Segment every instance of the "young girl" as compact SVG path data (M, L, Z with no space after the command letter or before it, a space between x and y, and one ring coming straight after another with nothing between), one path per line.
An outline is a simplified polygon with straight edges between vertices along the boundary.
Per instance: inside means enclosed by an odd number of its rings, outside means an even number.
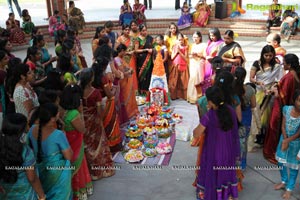
M185 100L187 99L187 87L189 79L188 64L187 65L188 55L188 47L185 42L184 35L180 32L177 36L178 43L173 46L171 58L173 62L172 67L170 72L169 83L169 87L170 91L171 99L174 100L178 98L181 98Z
M290 198L292 190L294 189L298 173L299 167L300 153L299 148L300 150L300 140L299 138L300 134L299 130L300 122L300 89L296 89L294 95L293 99L294 101L294 105L288 106L283 106L283 113L281 130L282 132L279 143L277 147L276 155L276 159L280 168L281 179L281 183L275 185L274 188L276 190L286 188L286 192L282 196L285 200ZM288 168L289 170L289 177L288 174Z
M206 94L209 110L200 120L200 124L196 128L193 133L194 137L198 138L203 134L205 134L205 139L201 157L201 165L200 163L201 170L198 171L197 178L197 200L210 199L228 199L231 195L234 199L238 197L237 179L236 171L234 169L240 155L240 148L238 130L237 121L237 117L233 108L225 102L225 99L222 91L218 86L214 86L207 89ZM225 167L223 166L229 167L229 170L224 169L218 170L219 167ZM228 116L225 119L224 116Z
M73 200L81 199L87 199L87 195L91 195L93 191L92 183L86 159L84 152L84 146L83 137L85 130L84 119L83 121L82 114L81 94L81 88L77 85L69 85L65 87L65 88L61 96L60 105L65 111L63 115L63 120L65 124L65 129L66 135L72 150L73 154L71 161L73 166L75 166L75 170L72 175Z
M187 101L191 103L196 103L197 99L204 94L202 94L201 89L199 84L204 80L204 71L205 59L203 55L205 49L205 45L202 41L202 36L200 32L201 31L196 31L193 35L193 39L194 43L192 45L189 56L189 72L190 76L188 84L187 93ZM195 87L198 86L197 88Z
M191 26L192 22L192 17L190 13L190 9L186 1L183 4L183 5L181 9L181 15L178 21L178 27L179 29L183 29Z

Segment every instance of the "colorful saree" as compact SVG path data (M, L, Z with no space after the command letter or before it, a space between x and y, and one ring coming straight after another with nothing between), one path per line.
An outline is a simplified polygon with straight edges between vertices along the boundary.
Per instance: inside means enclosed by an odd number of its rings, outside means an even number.
M293 97L295 89L299 88L299 82L295 76L298 76L293 72L295 71L290 71L290 72L283 76L280 80L278 84L278 86L279 96L275 98L270 115L270 118L266 135L264 144L263 153L264 157L270 162L275 164L277 161L275 158L276 149L278 144L281 133L282 110L283 106L288 105L292 105L293 103Z
M124 60L127 64L133 71L132 78L133 84L133 88L136 92L138 89L138 85L136 67L136 57L134 53L130 54L128 54L124 56ZM136 43L138 42L136 38L132 36L129 36L127 37L123 35L121 35L117 40L118 43L124 44L127 48L126 52L131 52L134 50L135 46Z
M148 52L137 53L137 70L138 84L139 92L144 91L148 91L150 83L153 66L152 58L152 54ZM152 49L153 38L149 35L143 39L140 37L137 38L139 45L139 49L148 49L148 48Z
M120 109L119 116L120 122L121 124L127 122L134 116L139 112L138 109L135 95L135 91L133 88L133 78L132 76L128 77L125 76L123 79L119 80L120 90L119 101L120 99ZM119 57L115 57L115 66L116 66L123 72L125 72L126 68L125 70L126 65L125 61Z
M23 199L30 200L36 200L37 196L31 185L28 180L25 170L22 170L18 171L18 178L16 182L12 184L13 183L6 183L2 181L0 181L0 199L7 200L5 199L10 200L10 199L14 200L19 200ZM23 163L21 167L29 167L34 166L36 162L35 159L34 155L30 147L26 145L24 145L22 153Z
M86 131L84 135L85 149L85 153L89 166L92 180L97 180L105 177L109 177L115 174L115 171L113 170L114 164L107 140L103 125L102 119L97 111L97 105L99 105L101 101L101 94L98 89L94 89L87 97L83 99L83 109Z
M63 120L65 124L65 129L66 135L73 152L73 156L71 161L74 168L76 168L72 172L72 182L73 196L73 200L82 199L87 199L87 195L91 195L93 192L93 187L85 155L84 150L83 133L78 132L72 125L72 121L77 118L80 114L78 110L74 109L75 110L67 110Z
M213 72L211 63L206 59L205 63L204 74L204 80L201 84L202 94L205 94L205 92L207 88L212 86L212 82ZM213 41L209 40L205 51L205 56L208 57L215 57L220 48L224 41L221 39L217 41Z
M104 112L103 116L104 116L103 120L103 124L108 141L108 144L111 150L111 152L115 152L121 150L122 147L121 142L122 144L122 139L120 133L120 126L118 114L116 110L115 101L115 97L111 97L111 98L106 97L106 104L105 102ZM101 85L102 85L101 88L103 92L104 90L104 85L109 84L110 86L110 83L107 77L103 77ZM104 91L101 97L105 97Z
M189 75L190 75L188 84L187 93L187 101L191 103L196 103L197 99L203 95L201 89L197 90L196 86L197 86L202 82L204 78L204 74L205 60L201 58L197 57L192 57L190 56L189 63ZM202 53L204 52L205 48L206 47L204 43L201 43L197 44L192 44L191 50L190 51L190 55L197 52L197 54Z
M9 37L9 41L14 44L22 44L26 43L25 35L21 28L20 27L20 22L17 20L12 20L14 21L8 20L6 22L6 28L10 33Z
M62 151L70 148L70 146L65 135L62 131L55 129L46 139L42 141L42 162L37 164L38 169L39 173L39 178L41 182L44 191L48 199L72 199L71 178L72 171L72 167L69 160L65 160L63 156ZM32 131L35 126L35 124L30 130L28 134L29 142L32 146L34 151L35 157L37 155L38 148L37 139L33 136Z
M41 62L42 64L49 61L51 57L50 56L49 52L47 51L49 50L44 47L42 47L41 50L41 55L42 53L41 58ZM53 70L53 66L51 62L49 65L48 63L47 67L46 65L44 69L45 69L45 73L47 76L48 72L49 72Z
M134 4L133 7L133 14L134 18L136 21L138 25L143 24L147 23L146 22L146 18L144 13L146 8L143 4L137 3L139 4Z
M210 13L211 12L209 6L205 3L198 3L195 8L196 10L193 15L193 22L197 25L201 27L203 27L207 25Z
M192 24L192 18L190 12L190 8L188 7L185 7L181 8L181 15L178 21L177 26L178 24L178 29L183 29L191 26Z
M22 28L26 35L27 34L31 34L33 29L35 26L31 21L31 16L27 15L28 16L22 17L23 22L22 24Z
M236 59L234 58L240 57L241 61L240 63L236 63L224 62L224 65L222 65L226 68L230 68L227 70L231 71L233 66L235 69L235 67L244 66L244 65L246 61L244 54L240 45L236 42L232 42L232 43L226 45L222 47L218 53L218 56L227 58L232 59Z

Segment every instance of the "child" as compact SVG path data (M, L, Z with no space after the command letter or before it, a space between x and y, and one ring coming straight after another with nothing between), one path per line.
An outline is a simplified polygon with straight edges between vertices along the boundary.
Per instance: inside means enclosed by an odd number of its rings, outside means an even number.
M202 36L200 32L201 31L196 31L193 35L193 39L194 43L192 44L189 56L189 72L190 76L188 84L187 93L187 98L188 102L192 103L196 103L197 99L203 95L201 91L201 87L196 87L196 85L199 85L204 79L204 70L205 60L203 56L203 53L205 49L205 45L202 41Z
M217 86L214 86L207 89L206 94L209 110L200 120L200 124L194 129L193 134L195 138L198 138L205 134L205 139L202 152L200 166L201 170L198 171L197 178L197 199L229 199L230 195L234 199L238 197L237 178L236 170L231 170L236 167L236 163L240 155L240 148L238 131L237 118L236 114L232 106L225 103L225 98L221 89ZM231 169L227 170L218 170L218 167L223 167L225 166ZM228 116L225 119L224 116Z
M188 2L184 2L182 7L181 10L181 15L178 21L178 27L179 29L183 29L191 26L192 22L192 18L190 13L190 9L187 3Z
M173 46L172 51L171 60L172 58L172 65L173 65L170 72L169 83L169 88L172 101L178 98L181 98L185 100L187 99L187 87L189 78L188 65L187 63L188 59L188 47L185 42L184 36L181 32L177 35L177 39L178 43Z
M168 59L168 52L166 47L163 43L163 36L159 34L156 38L156 44L157 44L154 49L153 57L154 67L152 71L151 79L149 88L150 92L148 100L152 103L153 97L152 99L154 92L159 92L161 97L160 99L162 100L161 102L157 102L154 104L164 105L165 103L169 104L167 95L168 91L168 86L167 81L166 72L168 69L167 61ZM166 98L165 97L166 94Z
M276 159L280 168L281 179L281 183L276 184L274 187L275 190L286 188L286 192L282 195L283 199L289 199L291 195L293 189L294 189L298 173L299 167L300 161L299 163L300 157L300 142L299 138L300 134L299 132L300 120L300 89L296 89L293 97L294 105L288 106L283 106L282 127L282 133L276 152ZM288 168L289 170L289 177L288 174Z

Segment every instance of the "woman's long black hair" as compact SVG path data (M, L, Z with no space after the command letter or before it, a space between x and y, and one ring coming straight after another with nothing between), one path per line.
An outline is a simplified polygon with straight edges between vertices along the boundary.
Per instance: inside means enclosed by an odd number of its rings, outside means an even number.
M94 72L94 80L92 84L94 88L100 88L101 86L102 78L109 62L109 59L103 56L100 56L96 58L96 62L93 63L92 68Z
M219 87L215 86L212 86L206 90L206 94L207 100L212 102L213 103L217 106L217 116L221 127L220 127L223 131L227 131L233 128L233 121L232 116L227 103L225 103L225 100L224 95L222 91Z
M18 169L12 169L6 170L6 167L21 167L23 163L22 153L23 151L24 145L20 139L20 138L26 129L27 123L27 118L23 115L19 113L12 114L8 114L3 120L2 125L2 131L0 131L0 181L8 183L12 183L12 184L16 182L18 178Z
M52 118L56 116L58 112L58 108L55 104L51 103L47 103L40 106L38 111L39 113L39 125L38 129L37 146L38 146L37 153L37 163L43 162L42 161L42 129L51 119Z
M244 81L247 73L245 69L242 67L237 67L234 73L235 79L234 90L235 94L237 94L238 95L241 102L241 106L242 110L245 110L246 107L244 99L245 91L246 93L244 86Z

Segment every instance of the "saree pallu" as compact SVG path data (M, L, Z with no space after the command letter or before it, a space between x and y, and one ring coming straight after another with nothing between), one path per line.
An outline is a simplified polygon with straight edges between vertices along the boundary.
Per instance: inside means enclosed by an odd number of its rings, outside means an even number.
M127 122L131 118L139 113L135 95L135 91L133 89L133 79L132 77L128 77L121 80L120 81L120 98L121 108L119 114L120 112L119 118L120 116L120 122L121 124Z
M232 67L235 67L244 66L244 65L246 61L244 54L241 47L238 43L233 41L233 42L222 47L218 53L218 56L227 58L232 59L236 59L234 58L240 57L241 59L241 63L233 63L225 62L223 66L226 68L230 68L228 70L233 72L232 69Z
M72 172L72 168L70 164L70 161L64 159L60 151L56 153L53 153L52 155L45 157L43 157L42 162L38 164L37 165L39 172L39 178L42 184L43 188L44 191L47 197L47 199L64 199L69 200L67 199L72 199L72 188L71 184Z
M137 54L137 69L138 85L139 91L148 91L150 83L153 66L152 58L152 54L147 52L145 52ZM139 38L137 39L139 43L139 49L144 49L151 48L152 50L152 46L153 38L149 35L144 39L143 40Z
M33 29L35 26L32 22L28 21L23 21L22 26L23 30L25 33L26 34L31 34Z
M107 136L108 142L109 147L110 147L112 152L118 151L121 149L121 145L122 139L120 133L120 127L118 114L116 111L115 105L115 101L114 97L110 98L107 98L107 99L104 110L103 127L104 125L105 132Z
M73 196L73 200L82 199L87 199L87 195L91 195L93 192L93 188L91 179L84 151L83 134L75 130L69 130L71 131L66 131L66 135L73 152L73 156L71 161L74 168L76 169L72 171L72 182Z
M294 77L293 73L289 72L282 78L278 84L279 97L276 97L274 101L270 115L270 118L266 135L264 143L263 154L266 159L270 162L275 164L278 162L275 158L276 149L279 142L279 140L281 133L282 111L283 106L288 105L292 105L293 103L293 96L295 89L300 88L299 84Z
M137 69L136 58L135 54L130 54L132 55L125 55L124 58L125 61L128 65L133 71L132 78L132 82L134 91L137 91L138 89L137 73ZM118 42L124 44L127 48L126 52L130 52L134 50L135 46L135 45L137 41L134 37L130 36L129 38L124 38L124 36L120 36L118 39Z
M102 121L97 111L96 105L91 107L83 106L83 110L86 129L84 136L85 146L85 152L86 158L88 162L91 176L92 180L97 180L105 177L109 177L115 174L115 170L113 170L114 164L112 157L103 125Z
M178 23L178 29L183 29L191 26L192 24L192 17L190 13L189 14L190 10L189 8L188 11L185 12L182 8L182 13L179 19L177 25Z
M212 67L211 63L207 60L205 62L204 75L204 79L202 84L201 85L202 93L205 94L207 88L212 86L212 80L213 74ZM215 57L220 48L224 41L223 40L219 40L214 42L209 40L206 48L205 53L206 56Z

